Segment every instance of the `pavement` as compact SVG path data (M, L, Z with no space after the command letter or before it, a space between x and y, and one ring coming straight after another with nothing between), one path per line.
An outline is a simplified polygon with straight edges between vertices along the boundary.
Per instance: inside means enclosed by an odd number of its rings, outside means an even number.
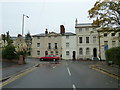
M120 78L120 67L117 65L106 65L108 64L104 61L96 61L94 62L93 60L93 64L92 62L90 66L91 68L95 68L108 73L116 76Z
M3 81L9 78L14 75L18 75L17 74L26 70L30 68L35 66L36 64L37 66L37 63L33 63L29 62L26 58L25 62L26 60L26 64L20 65L15 62L5 62L7 61L3 62L0 62L1 63L0 66L0 71L2 74L2 78L0 78L0 81ZM2 65L2 66L1 67L1 65Z

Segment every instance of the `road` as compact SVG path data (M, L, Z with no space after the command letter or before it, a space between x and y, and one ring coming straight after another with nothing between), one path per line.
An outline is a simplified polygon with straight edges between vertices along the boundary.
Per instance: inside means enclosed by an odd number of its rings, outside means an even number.
M118 80L108 76L104 74L97 71L93 70L88 67L88 63L87 62L77 61L67 61L63 60L56 64L52 62L43 62L45 61L39 62L31 61L31 63L36 62L34 63L39 63L40 65L29 72L26 73L18 76L17 75L16 79L15 79L10 82L9 81L2 87L5 88L75 88L73 89L78 88L118 88Z

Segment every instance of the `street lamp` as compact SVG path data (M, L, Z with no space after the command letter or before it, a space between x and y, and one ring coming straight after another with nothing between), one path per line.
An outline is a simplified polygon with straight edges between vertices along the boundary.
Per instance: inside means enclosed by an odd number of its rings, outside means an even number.
M22 26L22 37L24 33L24 17L30 18L29 17L29 16L23 14Z
M99 44L99 57L101 62L101 52L100 41L100 36L101 38L100 33L101 32L97 31L98 32Z

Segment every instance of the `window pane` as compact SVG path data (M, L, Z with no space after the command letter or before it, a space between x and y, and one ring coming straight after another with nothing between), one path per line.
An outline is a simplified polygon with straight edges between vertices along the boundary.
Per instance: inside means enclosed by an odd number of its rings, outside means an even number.
M86 47L86 54L89 55L89 51L90 52L88 47L87 49Z
M115 47L116 46L116 42L114 41L112 41L112 47Z
M66 51L66 55L68 56L69 55L69 51Z
M86 37L86 43L89 43L89 37Z
M51 43L48 43L48 49L51 49Z
M82 55L83 53L83 49L81 47L79 50L79 54Z
M40 43L37 43L37 47L39 48L40 47Z
M55 49L57 49L57 43L55 43Z
M107 37L107 33L104 33L104 37Z
M93 37L93 43L96 43L96 37Z
M58 51L56 51L56 55L58 55Z
M40 55L40 51L37 51L37 55Z
M69 43L66 43L66 47L69 47Z
M115 33L111 33L111 36L115 36Z
M79 43L82 43L82 37L79 37Z
M108 41L104 41L104 45L108 45Z
M53 51L51 51L51 54L53 54Z

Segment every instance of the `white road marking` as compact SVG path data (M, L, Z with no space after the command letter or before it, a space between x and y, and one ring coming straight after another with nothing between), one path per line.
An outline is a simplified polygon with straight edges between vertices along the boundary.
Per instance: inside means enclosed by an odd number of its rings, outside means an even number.
M76 90L76 88L74 84L73 85L73 90Z
M52 67L55 68L57 66Z
M71 75L69 68L68 66L67 68L69 75L70 77Z

